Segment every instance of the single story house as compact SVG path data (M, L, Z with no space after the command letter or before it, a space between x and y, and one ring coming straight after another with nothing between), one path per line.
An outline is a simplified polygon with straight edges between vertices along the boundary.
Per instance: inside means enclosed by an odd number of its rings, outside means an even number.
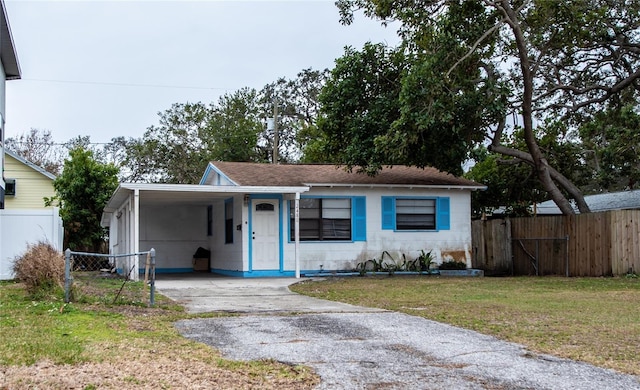
M470 191L486 189L483 185L433 169L399 166L384 169L376 176L354 173L333 165L282 165L228 162L211 162L198 185L120 183L104 210L101 223L109 229L111 254L133 253L156 248L156 273L194 272L194 268L225 275L245 277L292 276L323 271L353 270L359 262L380 257L384 250L400 261L403 254L409 259L417 257L422 250L431 251L437 262L456 260L471 264L471 222ZM201 247L211 253L204 266L194 261L194 254Z

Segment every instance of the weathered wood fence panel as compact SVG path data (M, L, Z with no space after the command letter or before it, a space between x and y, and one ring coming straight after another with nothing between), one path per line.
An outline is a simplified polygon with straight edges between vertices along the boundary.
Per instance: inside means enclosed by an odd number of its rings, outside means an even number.
M511 240L511 222L508 218L503 220L480 220L472 222L472 240L473 246L472 267L478 269L484 269L487 275L498 274L511 274L512 258L511 247L509 244Z
M512 218L512 225L513 269L515 275L565 275L567 260L567 221L561 218L551 217L538 217L534 218Z
M640 273L640 210L621 210L612 214L611 221L612 231L611 229L612 242L617 243L611 247L612 270L613 274L618 275L629 273Z
M473 266L484 270L487 274L504 272L505 266L515 275L552 275L593 276L621 275L630 272L640 272L640 210L620 210L568 216L541 216L530 218L508 218L504 220L474 221L472 225L472 235L474 254ZM502 232L501 239L496 239L496 226L510 226L509 232Z
M611 234L611 214L615 212L600 212L564 217L558 217L567 219L568 223L568 231L570 242L570 276L605 276L612 275L611 250L613 244Z

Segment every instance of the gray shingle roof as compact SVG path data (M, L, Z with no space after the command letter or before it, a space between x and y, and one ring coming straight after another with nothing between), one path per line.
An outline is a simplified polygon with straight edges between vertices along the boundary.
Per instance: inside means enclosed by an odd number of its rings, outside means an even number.
M436 186L469 187L484 188L481 184L440 171L434 168L421 168L402 166L385 167L377 176L371 176L355 172L347 172L344 168L333 165L315 164L270 164L227 162L216 161L211 163L239 186L303 186L315 184L358 185L413 185Z
M640 190L632 190L628 191L605 193L585 196L585 201L592 212L626 209L640 209ZM553 201L549 200L538 204L537 209L537 214L560 214L560 211ZM578 211L573 201L572 204L577 213Z

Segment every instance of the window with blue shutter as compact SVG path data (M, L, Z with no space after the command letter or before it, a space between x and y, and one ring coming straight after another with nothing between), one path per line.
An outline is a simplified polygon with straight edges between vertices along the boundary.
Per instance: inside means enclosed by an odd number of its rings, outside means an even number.
M364 197L301 197L299 205L300 241L354 241L366 239L366 224L364 212L359 212L353 208L358 206L355 202L362 203L361 209L364 209ZM289 240L295 240L295 209L294 200L289 201L290 223ZM356 219L359 225L355 227ZM360 235L357 239L355 234Z
M360 197L353 197L352 199L353 231L353 241L366 241L366 197L362 196Z
M450 230L450 197L388 197L384 196L381 198L382 218L382 229L388 230L405 231L425 231Z

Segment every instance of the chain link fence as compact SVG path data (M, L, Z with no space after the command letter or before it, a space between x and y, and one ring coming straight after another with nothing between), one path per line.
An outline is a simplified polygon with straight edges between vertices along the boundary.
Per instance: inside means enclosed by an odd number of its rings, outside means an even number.
M65 252L65 303L82 300L87 301L97 300L109 304L146 304L147 298L151 307L155 304L155 250L134 253L114 255L71 251L68 248ZM144 269L144 281L140 280L140 269ZM145 265L140 267L141 262Z

